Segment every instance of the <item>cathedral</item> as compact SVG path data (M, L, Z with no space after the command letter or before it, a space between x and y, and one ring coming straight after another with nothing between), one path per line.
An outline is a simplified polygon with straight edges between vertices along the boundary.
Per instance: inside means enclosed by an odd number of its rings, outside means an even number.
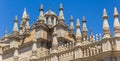
M90 30L90 34L88 37L88 32L89 32L87 28L86 21L85 17L83 15L82 22L82 27L78 18L76 21L77 22L74 27L74 20L72 16L70 16L70 27L69 24L65 24L64 14L63 12L63 8L62 4L60 4L59 11L59 15L55 15L57 14L51 10L49 10L46 12L44 12L44 8L42 4L41 3L39 11L40 13L36 20L37 21L30 26L29 21L29 15L27 12L26 8L25 8L23 13L21 22L20 23L20 27L18 27L18 18L16 15L14 19L14 24L13 29L11 34L8 34L7 29L3 38L0 38L0 61L120 61L120 29L119 18L118 20L119 15L116 7L114 7L114 11L113 15L114 19L113 27L114 29L114 33L113 35L111 34L109 25L108 21L108 17L107 12L105 8L103 10L103 17L102 15L103 21L103 27L102 25L103 34L97 34L93 35L93 34Z

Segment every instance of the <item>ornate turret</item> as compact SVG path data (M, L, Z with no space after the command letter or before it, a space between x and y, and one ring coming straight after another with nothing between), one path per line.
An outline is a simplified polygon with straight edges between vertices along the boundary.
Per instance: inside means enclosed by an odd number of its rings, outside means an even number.
M72 16L70 16L70 33L73 34L74 34L74 25L73 21L74 21Z
M64 17L63 10L62 3L60 3L59 14L58 19L59 23L65 24L64 23Z
M19 36L18 23L18 18L19 17L15 16L13 29L12 34L13 37L18 37Z
M53 37L52 46L54 54L56 52L58 52L56 50L58 46L58 42L57 37L56 27L54 27Z
M12 41L10 43L10 48L17 47L18 47L19 43L19 35L18 24L18 20L17 16L15 16L14 23L14 25L11 38L12 38Z
M84 16L83 15L82 22L82 38L84 39L85 37L85 41L87 39L88 35L88 30L86 24L86 20Z
M45 20L43 10L44 12L43 5L41 3L40 7L39 11L40 9L40 14L38 18L38 20L40 23L44 23Z
M77 44L75 45L81 45L81 34L80 27L80 23L79 19L77 19L76 30L76 42Z
M107 13L105 8L103 11L103 31L104 33L103 38L110 38L111 37L109 28L108 19Z
M120 37L120 26L118 17L119 15L116 7L114 7L114 37Z

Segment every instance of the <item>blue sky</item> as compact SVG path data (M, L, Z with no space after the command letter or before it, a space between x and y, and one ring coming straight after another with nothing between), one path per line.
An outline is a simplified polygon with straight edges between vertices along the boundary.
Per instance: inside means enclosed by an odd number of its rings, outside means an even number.
M14 16L17 15L19 19L19 23L20 23L24 8L26 8L28 13L30 16L30 24L31 24L36 21L37 16L38 18L39 12L39 7L41 3L45 6L44 7L45 12L50 9L52 9L52 11L56 12L57 16L59 12L59 4L62 3L64 8L65 23L68 23L69 25L69 18L71 14L74 18L74 22L76 23L76 19L79 18L81 22L82 20L82 16L85 16L86 17L88 30L92 29L94 34L98 33L102 33L102 24L103 20L102 19L103 9L106 8L109 18L110 19L108 19L111 30L111 33L113 33L113 20L114 22L113 13L114 7L117 7L120 14L120 0L0 0L0 37L3 36L5 31L6 27L8 28L8 32L11 33L12 31L14 19Z

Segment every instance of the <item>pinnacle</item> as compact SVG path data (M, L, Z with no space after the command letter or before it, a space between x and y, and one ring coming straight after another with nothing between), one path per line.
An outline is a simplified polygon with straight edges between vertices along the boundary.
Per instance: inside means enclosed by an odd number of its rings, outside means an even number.
M79 27L80 26L80 22L78 18L77 21L77 22L76 26Z
M62 3L60 3L60 10L64 9L63 8Z
M83 22L86 21L85 16L83 16L82 19Z
M40 10L43 10L43 4L40 5Z
M70 19L72 22L73 20L73 16L71 14Z
M106 9L104 7L103 13L103 17L107 17L108 16L107 13Z
M27 18L28 17L27 13L26 8L24 8L23 17L21 18Z
M116 7L114 7L114 16L118 16L118 11Z
M16 23L18 20L18 18L16 14L14 21L15 20Z

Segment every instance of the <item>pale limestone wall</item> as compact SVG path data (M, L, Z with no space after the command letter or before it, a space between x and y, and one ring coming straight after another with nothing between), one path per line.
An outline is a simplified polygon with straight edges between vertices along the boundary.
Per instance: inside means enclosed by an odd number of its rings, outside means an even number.
M57 26L57 36L60 37L62 36L63 37L66 35L64 34L65 32L63 28L61 27L58 28Z
M30 57L31 55L32 48L32 44L28 44L30 45L28 46L23 47L18 50L19 54L19 60L20 60L26 57ZM4 55L3 56L3 61L13 61L14 51L8 53Z
M111 49L111 44L109 40L105 40L102 42L102 46L103 50L102 48L103 52L104 52L112 50Z
M30 57L31 56L32 48L32 44L30 44L30 45L20 49L19 51L20 55L19 53L20 60L21 58Z
M43 30L44 32L43 28L39 28L38 30L37 28L35 35L36 33L36 38L38 39L39 38L43 38Z

